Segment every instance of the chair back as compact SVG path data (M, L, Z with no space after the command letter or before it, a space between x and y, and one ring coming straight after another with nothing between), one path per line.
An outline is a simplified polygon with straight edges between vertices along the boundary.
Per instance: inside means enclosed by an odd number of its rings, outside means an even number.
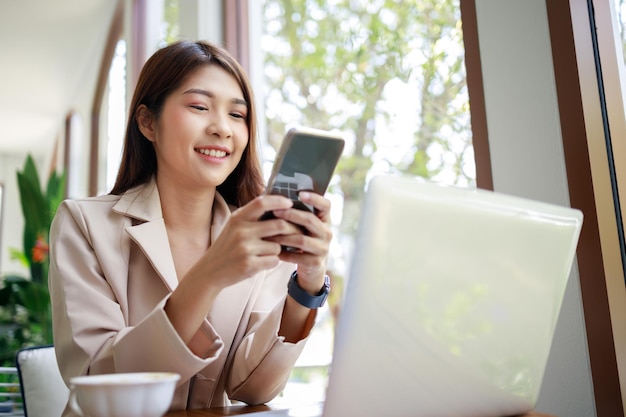
M21 389L25 417L61 417L69 396L69 390L61 376L56 359L54 345L28 347L18 351L16 357L16 363Z

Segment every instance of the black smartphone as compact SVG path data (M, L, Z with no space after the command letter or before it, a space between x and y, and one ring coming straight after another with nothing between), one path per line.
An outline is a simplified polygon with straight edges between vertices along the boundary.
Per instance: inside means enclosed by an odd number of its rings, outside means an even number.
M309 128L297 127L289 130L286 134L276 157L266 190L266 194L279 194L290 198L294 203L293 208L314 212L314 208L299 200L298 195L299 191L309 191L324 195L343 151L345 140L340 135L327 131ZM297 248L283 246L283 251L294 252L300 252ZM261 221L275 217L269 212L262 216Z
M345 140L338 134L327 131L309 128L297 127L289 130L286 134L276 157L265 193L283 195L293 200L295 208L313 212L313 208L305 204L298 199L298 192L303 191L311 191L321 195L325 193L343 151Z

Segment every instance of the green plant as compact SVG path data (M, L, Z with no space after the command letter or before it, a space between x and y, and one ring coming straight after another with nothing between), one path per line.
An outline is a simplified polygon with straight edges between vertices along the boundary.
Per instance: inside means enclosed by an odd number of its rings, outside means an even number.
M0 289L0 364L5 365L13 364L16 352L22 347L52 343L52 332L50 302L47 280L49 263L48 254L48 240L50 226L57 208L65 196L66 180L65 173L59 174L51 171L45 191L41 187L37 170L33 159L29 154L21 171L16 172L21 206L24 219L23 246L22 250L11 248L11 258L19 260L30 272L29 277L11 274L3 277Z

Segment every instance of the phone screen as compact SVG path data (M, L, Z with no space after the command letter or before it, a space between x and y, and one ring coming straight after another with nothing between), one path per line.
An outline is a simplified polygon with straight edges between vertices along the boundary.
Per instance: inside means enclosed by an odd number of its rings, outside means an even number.
M326 191L343 150L345 141L340 137L329 132L321 131L292 129L286 135L279 151L268 185L268 193L275 194L281 194L293 200L296 208L313 210L298 200L298 192L303 191L313 191L323 196Z

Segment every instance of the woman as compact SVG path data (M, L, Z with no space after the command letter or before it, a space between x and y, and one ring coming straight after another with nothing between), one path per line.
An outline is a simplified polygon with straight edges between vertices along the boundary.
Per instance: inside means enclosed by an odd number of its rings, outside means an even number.
M256 144L256 122L252 90L240 66L226 51L205 42L178 42L156 52L143 67L130 108L123 155L116 183L109 195L65 202L59 207L51 229L51 259L49 281L53 312L54 339L60 370L67 383L73 375L149 371L171 371L182 375L171 410L227 405L230 398L253 404L268 402L282 390L315 320L316 308L329 292L325 269L331 235L329 218L330 202L319 194L301 193L300 200L315 207L315 214L291 208L292 201L281 196L261 195L263 183ZM257 220L266 212L273 211L275 219L261 221ZM281 251L281 245L299 248L296 252Z

